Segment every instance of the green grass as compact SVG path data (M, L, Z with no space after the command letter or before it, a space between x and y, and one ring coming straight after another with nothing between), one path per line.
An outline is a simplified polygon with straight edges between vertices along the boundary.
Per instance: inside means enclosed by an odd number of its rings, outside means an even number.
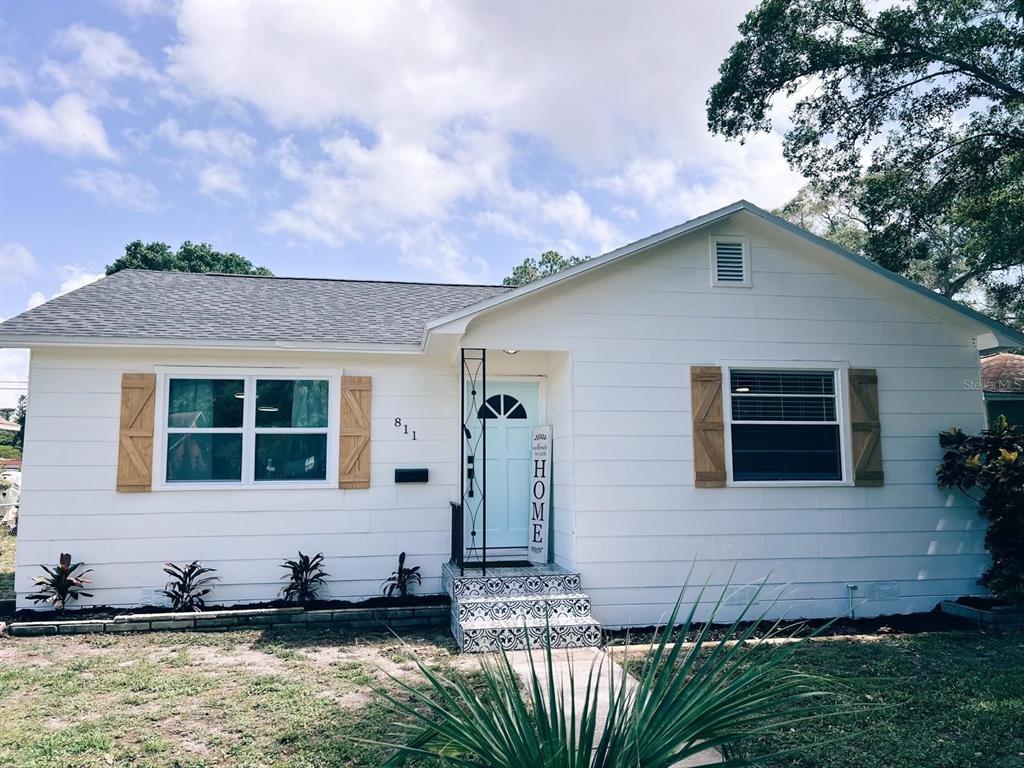
M16 540L7 530L5 526L0 523L0 600L14 599L15 548Z
M281 632L248 630L217 633L167 633L0 640L0 765L42 768L132 766L188 768L245 766L318 767L379 765L386 750L353 739L401 741L382 702L372 694L373 687L392 684L385 673L419 680L411 656L417 655L433 667L448 670L466 659L454 655L450 636L439 634L413 635L402 640L389 636L349 638L334 630L294 630Z
M761 737L744 745L741 751L747 757L797 747L802 750L764 765L776 768L903 768L1021 768L1024 764L1024 633L988 634L977 632L893 636L871 641L831 641L808 644L794 656L793 666L807 673L831 675L844 683L841 695L843 705L876 704L884 706L798 726L783 734Z

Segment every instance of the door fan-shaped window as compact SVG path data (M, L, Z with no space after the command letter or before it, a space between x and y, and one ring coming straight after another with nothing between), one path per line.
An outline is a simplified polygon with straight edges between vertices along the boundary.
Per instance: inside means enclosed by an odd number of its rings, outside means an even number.
M504 417L510 419L527 419L526 407L514 397L506 394L497 394L488 397L478 411L478 418L487 419Z

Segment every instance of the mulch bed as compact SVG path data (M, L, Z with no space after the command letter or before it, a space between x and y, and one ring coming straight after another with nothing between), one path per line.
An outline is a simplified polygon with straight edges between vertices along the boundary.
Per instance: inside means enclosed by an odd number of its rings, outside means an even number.
M38 611L32 610L13 610L13 600L10 604L11 610L5 614L0 603L0 619L37 622L42 621L66 620L106 619L127 615L165 613L171 610L168 606L141 606L119 609L99 606L95 607L69 608L62 615L53 610ZM376 597L356 602L341 600L320 600L300 605L309 611L377 608L416 607L449 604L450 598L444 594L412 595L405 598ZM224 606L208 604L205 610L216 611L233 611L272 608L295 608L298 604L275 600L270 602L238 604Z
M818 630L818 636L835 637L858 635L914 634L932 632L965 631L977 631L977 626L969 621L936 610L925 613L904 614L855 619L843 618L832 620L819 619L802 621L785 622L780 625L781 635L806 636ZM606 630L605 635L609 645L651 642L659 635L661 628L651 626L624 630ZM726 636L728 625L714 625L710 633L710 640L718 640ZM755 638L765 636L774 624L766 620L754 634ZM704 626L697 624L691 631L692 637ZM745 629L751 625L747 622L740 625Z

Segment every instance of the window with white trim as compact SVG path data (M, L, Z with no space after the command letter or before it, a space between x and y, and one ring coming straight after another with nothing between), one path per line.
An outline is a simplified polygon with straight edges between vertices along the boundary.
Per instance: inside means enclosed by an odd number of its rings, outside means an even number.
M751 287L751 281L748 238L744 237L710 237L710 248L712 285L723 287Z
M295 378L232 375L228 376L169 376L166 385L165 482L170 485L183 483L256 484L281 481L323 482L327 480L330 386L330 379L313 377Z
M729 385L732 476L733 481L843 481L842 427L836 370L783 370L731 369Z

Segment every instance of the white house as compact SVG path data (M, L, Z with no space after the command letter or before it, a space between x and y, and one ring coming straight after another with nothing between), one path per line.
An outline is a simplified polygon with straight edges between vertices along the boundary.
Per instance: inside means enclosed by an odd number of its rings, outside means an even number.
M1017 333L741 201L522 288L254 277L125 271L48 302L0 325L0 346L32 348L16 585L20 608L39 568L67 550L94 569L94 604L150 604L164 580L161 564L199 559L220 570L215 603L265 601L278 594L281 560L299 550L326 554L332 598L374 596L402 550L425 571L421 592L453 592L453 627L464 646L514 645L525 622L536 631L548 609L565 644L595 642L597 626L651 625L664 618L685 580L727 592L729 606L747 600L750 582L768 577L775 615L827 618L855 607L859 616L929 610L940 600L981 591L975 581L987 563L981 520L965 497L936 488L937 433L955 424L970 431L984 424L978 350L1024 343ZM548 449L549 468L537 486L534 448Z

